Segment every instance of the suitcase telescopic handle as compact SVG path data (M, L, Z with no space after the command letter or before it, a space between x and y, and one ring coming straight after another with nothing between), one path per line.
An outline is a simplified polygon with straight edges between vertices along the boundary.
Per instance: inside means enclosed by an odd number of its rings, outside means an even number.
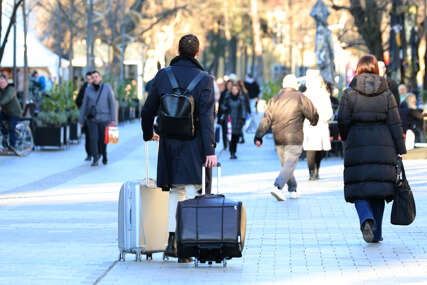
M205 162L202 166L202 194L206 194L206 167ZM219 188L222 164L218 162L216 166L217 168L217 194L219 194Z
M146 165L146 182L148 186L149 184L149 180L150 182L149 177L149 151L148 142L145 142L145 149ZM159 150L159 141L157 141L157 154Z

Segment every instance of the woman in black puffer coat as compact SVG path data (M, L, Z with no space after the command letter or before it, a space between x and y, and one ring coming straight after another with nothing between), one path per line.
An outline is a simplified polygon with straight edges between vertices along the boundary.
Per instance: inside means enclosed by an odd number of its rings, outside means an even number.
M362 234L365 242L377 242L382 240L382 221L384 209L384 200L388 202L392 200L395 192L397 155L406 153L403 136L402 127L395 99L388 87L387 82L384 78L379 76L377 59L371 55L366 55L359 60L355 76L352 81L349 88L345 90L340 102L338 120L341 136L345 143L344 172L345 198L347 202L354 203L359 216Z
M241 90L239 84L233 84L231 94L225 99L222 112L226 115L225 117L226 119L229 115L231 119L232 131L232 135L230 145L230 159L237 159L236 153L237 149L237 144L239 140L243 133L242 130L245 123L246 117L246 109L244 99L241 94Z

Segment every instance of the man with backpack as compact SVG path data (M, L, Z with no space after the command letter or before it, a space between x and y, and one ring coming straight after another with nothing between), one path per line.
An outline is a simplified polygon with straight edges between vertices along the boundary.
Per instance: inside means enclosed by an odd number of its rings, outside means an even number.
M157 186L166 191L170 191L169 206L169 237L166 255L171 256L176 256L175 242L176 214L177 203L187 198L194 198L201 187L202 181L202 163L209 168L216 166L217 162L215 151L214 124L214 107L215 101L214 94L213 77L206 73L195 57L199 55L199 39L195 36L190 34L182 37L179 42L179 55L172 60L169 67L159 71L154 79L152 87L142 110L141 121L144 141L158 140L160 136L157 172ZM156 115L158 124L156 128L157 134L152 130ZM178 259L179 263L191 262L189 259Z

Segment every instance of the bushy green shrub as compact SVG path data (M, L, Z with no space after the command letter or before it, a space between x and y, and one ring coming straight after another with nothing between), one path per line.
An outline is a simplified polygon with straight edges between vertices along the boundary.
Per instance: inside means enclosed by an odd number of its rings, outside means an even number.
M122 81L118 86L115 91L115 95L120 107L135 107L136 103L135 99L137 99L136 88L136 82L134 81Z
M58 127L62 126L67 125L68 122L77 123L79 115L79 111L75 103L75 98L77 95L77 89L75 84L71 81L67 81L60 85L56 85L51 89L47 95L42 98L40 106L40 111L35 119L38 126L45 127Z

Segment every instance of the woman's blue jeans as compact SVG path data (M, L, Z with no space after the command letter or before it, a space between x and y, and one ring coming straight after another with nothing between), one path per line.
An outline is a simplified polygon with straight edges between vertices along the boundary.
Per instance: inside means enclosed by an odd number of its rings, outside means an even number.
M372 200L356 200L355 205L359 218L361 227L366 220L370 219L373 221L373 225L374 241L382 241L382 222L385 204L384 200L380 199L374 199Z

